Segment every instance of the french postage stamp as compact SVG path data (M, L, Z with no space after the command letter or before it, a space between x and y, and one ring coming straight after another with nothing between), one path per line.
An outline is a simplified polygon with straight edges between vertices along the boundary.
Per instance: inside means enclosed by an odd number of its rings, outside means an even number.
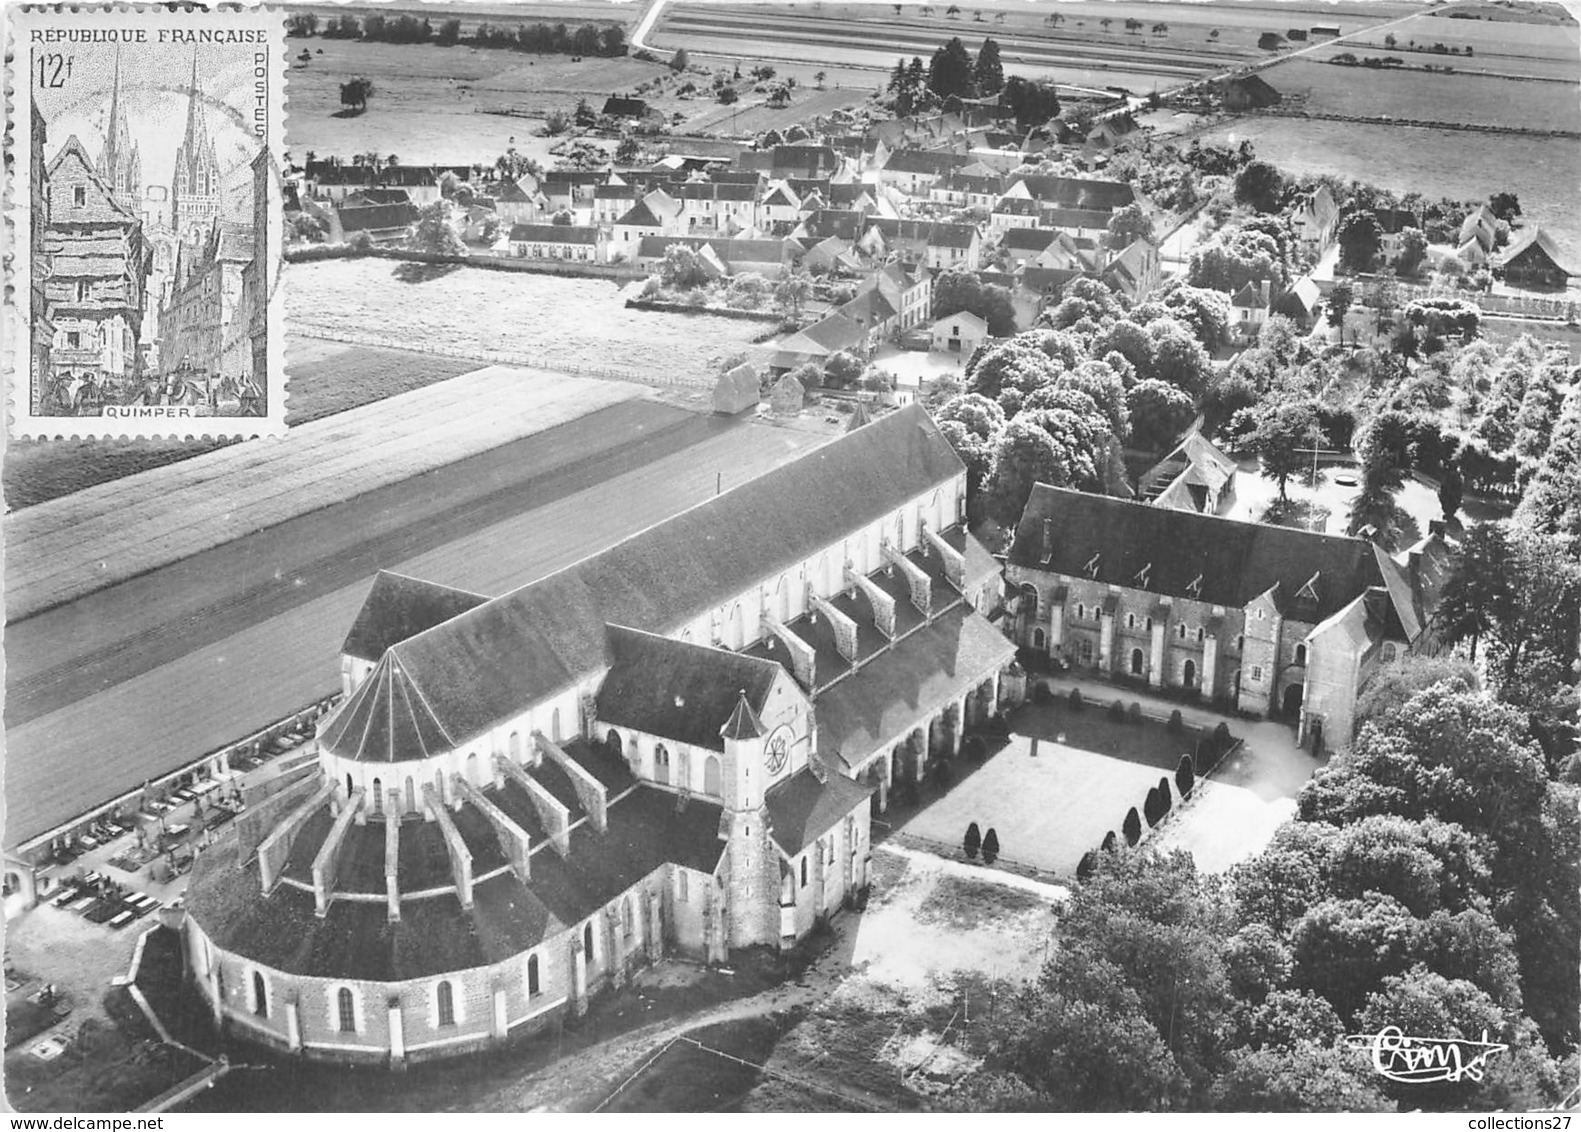
M21 437L253 436L283 433L286 391L278 289L285 56L283 17L278 10L221 11L62 6L10 10L11 166L9 205L12 247L10 432Z

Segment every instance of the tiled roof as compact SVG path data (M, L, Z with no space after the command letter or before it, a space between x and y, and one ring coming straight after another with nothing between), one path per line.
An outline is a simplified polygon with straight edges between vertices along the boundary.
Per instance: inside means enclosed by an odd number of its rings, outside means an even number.
M843 436L553 575L488 602L391 648L381 663L398 659L404 687L415 689L437 722L459 744L610 664L606 625L616 623L651 632L670 632L724 600L892 512L899 504L959 475L963 467L947 441L921 407L908 405L855 434ZM420 757L426 745L412 726L380 741L401 742L385 758ZM334 729L359 698L356 693L324 727Z
M1240 608L1277 585L1275 600L1284 613L1306 623L1319 622L1384 580L1374 545L1365 540L1195 514L1037 484L1017 529L1007 560L1013 565L1138 589L1137 574L1150 564L1148 592L1186 599L1195 595L1202 602ZM1044 521L1051 523L1052 553L1049 563L1042 562ZM1297 594L1316 575L1316 604L1299 598Z
M944 176L965 163L965 158L958 154L909 149L901 149L891 154L883 167L885 172L900 172Z
M999 670L1015 653L1015 645L967 605L961 604L906 636L852 674L822 691L815 700L819 749L830 760L838 756L850 766L913 726L924 725L929 716ZM882 424L882 420L863 428L859 436Z
M656 217L646 201L640 201L614 222L617 226L649 227L661 227L661 221Z
M613 626L608 631L611 666L600 687L596 704L600 721L702 748L723 751L721 733L743 694L754 709L761 710L768 692L782 670L779 665L725 649L674 640L655 634Z
M339 208L337 212L342 228L346 231L374 231L404 228L416 222L419 216L417 208L411 202L403 203Z
M1011 251L1042 252L1062 234L1052 229L1013 227L1006 231L1002 244L1005 249Z
M598 243L599 231L595 226L583 226L540 224L518 224L511 227L509 238L511 242L527 242L592 245Z
M484 596L386 571L379 571L342 646L342 653L369 661L378 661L389 647L442 623L488 600Z
M1549 235L1539 227L1528 231L1518 240L1512 243L1496 261L1499 265L1507 266L1521 258L1545 259L1568 276L1577 274L1563 265L1560 259L1560 251Z
M765 798L772 838L786 856L794 857L869 800L872 789L837 773L828 774L823 782L806 768L770 789Z
M1066 208L1045 209L1042 220L1047 226L1055 228L1106 229L1110 218L1110 213L1098 210L1086 210Z
M1019 178L1033 199L1065 209L1111 212L1136 202L1135 190L1130 183L1093 179L1053 176L1030 175Z

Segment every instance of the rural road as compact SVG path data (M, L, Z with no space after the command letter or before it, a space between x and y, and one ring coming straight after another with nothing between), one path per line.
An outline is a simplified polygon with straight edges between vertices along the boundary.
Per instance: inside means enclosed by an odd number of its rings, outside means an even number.
M657 414L656 436L643 438L617 406L496 451L265 531L85 599L8 628L7 760L7 844L38 835L92 807L256 730L337 689L339 647L377 569L388 568L491 595L507 591L574 562L713 494L718 474L726 489L794 457L825 438L818 434L717 419L646 403Z

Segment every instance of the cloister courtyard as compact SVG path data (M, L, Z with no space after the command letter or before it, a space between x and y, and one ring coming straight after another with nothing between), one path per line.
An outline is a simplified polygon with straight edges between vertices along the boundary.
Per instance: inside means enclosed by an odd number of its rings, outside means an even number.
M1170 813L1145 843L1161 850L1190 850L1203 870L1219 872L1260 850L1294 811L1296 794L1322 761L1296 745L1293 728L1278 721L1237 718L1090 681L1037 677L1050 685L1050 702L1030 702L1007 716L1008 742L980 764L955 759L956 782L939 797L925 797L919 810L892 814L896 833L945 855L960 856L965 830L974 821L983 835L994 828L1005 864L1063 878L1072 877L1084 852L1097 848L1111 829L1119 839L1125 814L1134 805L1140 814L1148 791L1167 776L1173 804ZM1199 735L1210 733L1222 721L1240 742L1206 780L1199 779L1184 805L1174 782L1181 755L1195 749ZM1115 699L1141 707L1142 720L1113 721L1107 709ZM1070 707L1070 688L1080 686L1085 700L1080 710ZM1178 708L1184 726L1173 732L1164 722Z

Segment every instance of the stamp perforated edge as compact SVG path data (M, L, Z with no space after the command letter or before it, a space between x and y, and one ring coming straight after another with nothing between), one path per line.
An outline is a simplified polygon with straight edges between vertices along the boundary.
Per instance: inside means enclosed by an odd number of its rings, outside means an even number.
M288 64L284 9L270 5L222 4L173 6L119 3L95 5L56 4L8 7L4 14L6 65L3 77L6 115L3 141L5 161L3 212L10 252L4 267L4 325L10 348L5 351L6 440L175 440L246 439L285 436L289 391L283 336L285 317L281 288L283 261L282 200L286 129ZM62 16L103 21L110 26L189 26L193 22L267 29L270 33L266 81L269 110L264 145L270 155L269 200L264 239L266 272L264 300L267 413L262 416L216 416L127 418L99 416L43 416L31 412L31 248L28 236L31 167L29 75L18 77L17 66L30 66L24 31L45 19Z

